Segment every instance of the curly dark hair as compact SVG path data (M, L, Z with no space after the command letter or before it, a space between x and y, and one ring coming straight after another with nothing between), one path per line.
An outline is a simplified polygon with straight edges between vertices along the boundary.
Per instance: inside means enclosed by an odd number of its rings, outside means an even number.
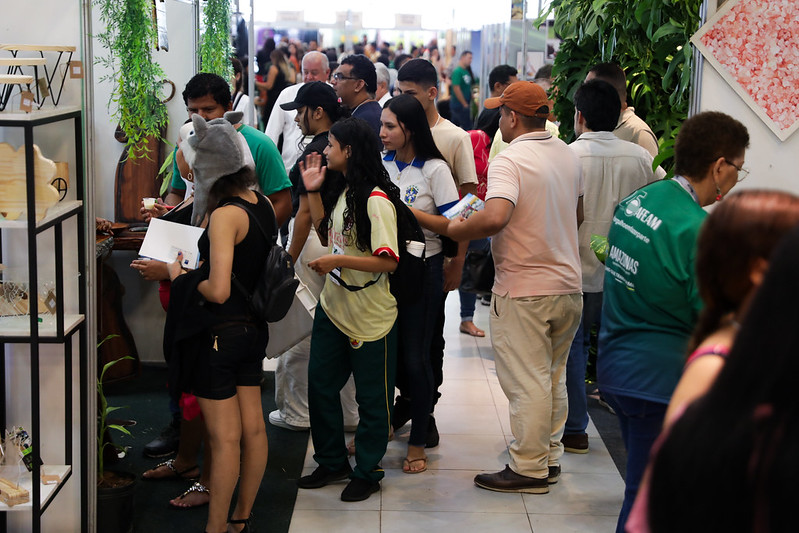
M367 122L358 118L352 117L335 122L328 133L343 147L349 147L351 152L343 180L339 180L324 189L322 197L324 216L320 225L320 231L325 235L329 226L331 213L339 197L346 190L346 206L344 214L345 220L352 220L356 231L354 242L358 250L366 251L371 249L371 222L367 210L367 201L375 186L385 192L395 206L401 202L399 188L391 182L388 174L382 163L381 152L377 136Z
M702 181L706 176L708 170L713 163L721 157L730 158L741 156L749 145L749 135L747 129L741 122L721 112L709 111L700 113L689 118L682 124L675 143L675 173L697 181Z
M209 73L199 73L190 79L186 85L182 95L185 105L188 105L188 100L200 98L210 94L217 103L226 109L231 104L231 93L229 84L221 77L215 74Z
M213 211L218 207L222 199L235 196L241 192L247 190L252 185L256 183L256 176L254 170L247 167L243 167L238 171L219 178L212 186L208 194L206 209L209 217Z

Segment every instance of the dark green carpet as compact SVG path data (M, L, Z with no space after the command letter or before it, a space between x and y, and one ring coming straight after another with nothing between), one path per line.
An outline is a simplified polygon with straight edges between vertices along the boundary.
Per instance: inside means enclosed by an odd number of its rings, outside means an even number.
M144 366L139 377L127 382L107 387L108 405L129 406L114 413L118 418L136 420L136 425L129 428L132 436L114 435L115 442L130 447L129 455L112 468L133 472L140 476L141 472L166 459L150 459L142 455L143 446L158 436L161 430L170 420L166 387L167 371L165 367ZM309 432L294 432L275 427L267 422L266 426L269 442L269 456L267 468L253 511L258 532L279 533L288 531L297 492L296 479L300 476L309 437ZM191 482L180 480L147 481L138 479L135 497L135 533L149 533L159 531L197 533L203 531L207 516L207 506L191 509L173 509L167 502L188 488ZM275 409L274 396L274 372L266 372L262 396L264 415Z

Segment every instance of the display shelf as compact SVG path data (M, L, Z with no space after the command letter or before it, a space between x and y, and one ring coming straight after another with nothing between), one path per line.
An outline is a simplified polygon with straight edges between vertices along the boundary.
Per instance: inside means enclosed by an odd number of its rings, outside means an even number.
M41 509L45 509L54 495L67 480L71 475L71 466L67 465L44 465L41 473L49 475L57 475L60 479L59 484L41 485L40 502ZM4 478L12 482L16 481L19 475L19 485L32 495L32 474L22 467L23 473L19 474L20 467L16 466L0 466L0 477ZM11 507L0 501L0 512L7 511L11 512L24 511L31 511L33 502L29 501L27 503L15 505Z
M22 122L34 122L41 119L48 119L59 118L65 115L81 111L81 107L77 105L65 105L53 108L45 108L38 110L34 110L29 113L19 111L11 112L0 112L0 123L7 121Z
M30 335L30 319L29 315L20 315L16 316L8 316L0 317L0 342L15 342L15 339L29 339ZM45 342L49 339L55 342L61 342L61 337L57 330L56 317L53 315L40 315L41 323L40 321L38 331L40 338L40 342ZM84 320L84 315L76 315L64 314L64 329L63 336L69 336Z
M79 212L83 204L78 200L65 200L59 202L48 209L45 215L36 225L37 229L44 229ZM15 220L0 219L0 228L17 229L27 229L27 217L24 215Z

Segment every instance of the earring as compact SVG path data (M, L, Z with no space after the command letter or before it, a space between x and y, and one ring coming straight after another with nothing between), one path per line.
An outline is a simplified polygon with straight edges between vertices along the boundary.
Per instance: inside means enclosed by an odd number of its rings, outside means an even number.
M721 190L720 189L718 185L716 185L716 190L717 194L715 199L716 201L720 201L722 198Z

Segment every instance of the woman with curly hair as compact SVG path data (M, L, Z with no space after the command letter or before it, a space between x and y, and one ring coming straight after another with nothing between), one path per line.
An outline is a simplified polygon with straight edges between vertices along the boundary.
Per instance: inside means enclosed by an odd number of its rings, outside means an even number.
M311 154L300 164L315 227L329 253L308 264L318 274L327 276L315 314L311 345L308 379L309 416L316 461L319 465L313 473L297 480L300 488L320 488L332 482L352 478L340 496L343 501L362 501L378 490L384 473L379 464L386 450L391 428L390 421L395 378L397 334L397 303L390 291L388 274L397 268L399 255L396 206L400 200L398 188L391 183L381 160L378 140L368 123L355 117L336 122L330 129L325 154L328 164L322 167L320 154ZM340 393L351 373L354 377L360 418L355 437L355 470L350 466L345 441ZM320 194L327 168L343 173L344 179L326 186L324 197Z

